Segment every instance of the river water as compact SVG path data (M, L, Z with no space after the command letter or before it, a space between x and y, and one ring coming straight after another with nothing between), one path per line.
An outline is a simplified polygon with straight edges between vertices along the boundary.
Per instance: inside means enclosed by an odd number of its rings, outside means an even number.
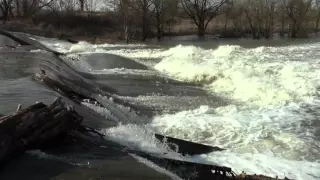
M109 44L97 45L81 42L74 44L54 39L39 37L33 37L48 47L67 54L65 62L86 77L91 77L101 88L105 85L116 89L117 97L160 110L148 117L140 116L124 107L119 108L127 115L123 116L109 110L86 103L82 103L104 117L106 121L110 119L121 121L121 117L125 117L127 122L101 130L110 139L128 147L145 151L168 151L151 138L151 133L154 132L182 139L221 147L228 150L224 151L187 157L193 161L217 164L231 167L237 173L244 172L304 180L313 180L320 179L320 100L319 96L320 80L320 42L307 40L287 41L260 41L242 40L222 41L218 40L204 41L173 41L160 44ZM23 56L12 59L0 54L0 114L12 113L20 103L26 106L39 101L49 103L59 94L30 79L39 61ZM159 85L166 77L174 82L166 86ZM29 152L31 156L45 158L42 152ZM99 96L104 102L109 102L108 98ZM170 156L182 156L171 152ZM195 84L202 86L198 89Z

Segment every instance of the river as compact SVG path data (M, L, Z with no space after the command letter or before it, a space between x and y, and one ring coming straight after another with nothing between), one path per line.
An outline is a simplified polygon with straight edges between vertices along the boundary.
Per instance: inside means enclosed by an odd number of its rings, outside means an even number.
M320 179L320 100L319 96L320 80L320 43L316 40L272 41L234 40L213 40L201 41L173 40L158 44L108 44L96 45L83 42L72 44L61 40L32 36L35 39L50 48L68 54L64 61L84 78L88 79L104 90L114 94L117 98L128 101L137 107L145 107L142 115L127 107L116 105L116 110L103 108L84 102L82 104L105 117L105 121L124 121L118 125L105 127L101 130L111 140L131 148L148 152L169 151L154 140L151 134L154 132L186 140L225 148L225 151L187 157L193 161L217 164L230 167L237 173L244 171L248 173L292 178L299 180L313 180ZM48 61L41 51L33 50L34 56L29 57L23 53L13 55L0 54L0 114L11 114L20 103L25 107L39 101L50 103L58 94L30 78L44 61ZM61 161L70 161L64 156L51 155L40 151L31 151L24 157L26 161L33 159L34 163L46 159L52 163L53 169L59 169ZM30 172L19 176L5 173L2 178L13 179L35 175ZM84 171L77 169L62 177L73 177ZM100 95L101 101L111 104L113 100ZM12 173L17 165L13 164L6 171ZM168 155L174 158L182 156L173 152ZM91 173L101 174L98 169ZM50 178L59 176L56 174L51 174ZM21 167L26 162L20 162ZM38 178L43 180L44 176Z

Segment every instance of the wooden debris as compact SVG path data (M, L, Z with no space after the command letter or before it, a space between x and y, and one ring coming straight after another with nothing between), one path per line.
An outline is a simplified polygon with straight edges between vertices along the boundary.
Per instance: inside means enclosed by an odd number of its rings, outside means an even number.
M84 141L92 146L99 146L107 141L104 138L92 139L92 136L88 136L89 133L98 135L97 137L105 136L92 128L84 127L81 124L83 118L75 111L73 107L69 106L62 102L61 98L57 98L52 104L48 106L40 102L33 105L25 109L21 109L21 105L19 105L16 114L0 117L0 169L10 160L21 154L26 150L31 149L43 149L43 148L59 146L61 142L71 143L70 139ZM231 169L231 168L206 164L190 162L167 158L139 151L129 150L123 147L123 150L130 154L134 154L147 159L177 174L178 176L192 180L197 180L208 179L212 180L217 179L223 179L227 180L231 179L238 180L275 180L279 178L273 178L261 175L247 175L244 172L237 176Z
M193 142L175 138L171 137L165 136L155 133L155 137L162 142L167 144L170 145L171 145L170 148L177 152L178 152L184 155L193 155L210 153L216 151L223 151L224 149L217 147L215 147L198 143ZM174 146L177 145L177 147Z
M46 105L42 103L38 103L29 107L25 109L21 110L21 106L18 107L18 112L12 115L6 116L0 118L0 168L9 160L16 155L30 148L40 148L44 142L48 142L53 139L64 135L69 132L74 130L83 129L81 126L82 118L74 109L67 106L61 101L61 98L57 98L50 106L46 106Z

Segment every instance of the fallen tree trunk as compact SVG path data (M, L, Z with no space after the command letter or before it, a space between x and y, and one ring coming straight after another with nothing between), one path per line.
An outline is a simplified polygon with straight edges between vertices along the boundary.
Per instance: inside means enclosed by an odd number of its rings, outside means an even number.
M50 106L46 106L46 105L42 103L38 103L16 113L12 115L6 116L0 118L0 168L9 160L19 154L30 148L41 148L41 145L54 139L61 136L65 135L71 131L83 129L83 127L81 127L82 117L75 112L72 108L65 105L61 100L61 98L57 98Z
M48 147L54 147L59 146L64 143L84 143L92 147L100 148L103 144L110 144L108 141L102 138L95 138L92 136L88 136L91 131L99 137L104 136L94 130L80 125L83 119L73 108L68 106L58 97L52 104L48 106L42 103L38 103L22 110L19 105L16 114L0 117L0 170L9 160L14 158L21 154L26 150L33 149L48 149ZM162 157L154 154L149 154L141 151L129 150L122 146L121 151L141 157L145 158L175 173L180 177L192 180L215 179L236 179L259 180L273 180L274 178L258 175L247 175L245 174L237 175L232 172L231 168L213 165L190 162Z
M171 149L180 153L184 155L191 155L209 153L215 151L223 151L224 149L218 147L201 144L166 136L155 133L155 138L164 143L167 143ZM36 74L33 78L38 81L42 82L50 88L57 91L75 102L80 105L84 100L85 99L90 103L98 106L103 107L108 109L108 107L103 106L102 103L91 97L85 96L85 95L78 92L74 89L72 89L67 86L65 86L59 82L52 79L48 76L46 75L44 71L40 73ZM113 101L117 102L115 99ZM122 103L122 105L127 105Z
M211 146L202 144L184 140L166 136L155 133L155 137L162 142L168 144L170 148L177 152L181 153L183 155L193 155L210 153L216 151L223 151L224 149L214 146L215 147Z
M80 126L83 119L72 107L67 106L58 97L49 107L42 103L38 103L23 110L19 108L16 114L5 116L0 115L0 168L4 166L9 160L29 149L42 149L48 147L48 143L51 147L57 146L60 148L61 142L69 143L73 142L77 143L84 142L91 147L101 148L101 144L108 142L104 139L95 139L88 136L87 132L93 132L101 136L103 136L93 129ZM258 175L250 175L242 174L237 176L232 172L231 168L184 161L167 158L134 150L126 150L126 147L121 147L121 151L143 157L169 170L174 172L180 176L191 180L212 179L274 179L274 178ZM183 154L188 154L207 153L217 149L219 151L223 149L189 142L156 134L155 137L162 141L176 144L186 151L178 151ZM39 77L39 80L43 81L52 88L71 99L80 104L83 99L90 99L90 101L96 102L94 98L87 97L76 91L47 77L43 78ZM22 45L31 45L51 52L57 55L61 54L44 47L30 39L21 40L14 36L0 30L0 35L2 34L15 40ZM126 105L122 101L120 104ZM193 176L189 172L194 172ZM191 146L196 148L190 148Z

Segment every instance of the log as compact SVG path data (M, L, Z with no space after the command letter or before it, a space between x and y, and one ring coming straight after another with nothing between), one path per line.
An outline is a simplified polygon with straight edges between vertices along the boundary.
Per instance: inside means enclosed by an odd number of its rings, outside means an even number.
M193 155L198 154L209 153L215 151L223 151L224 149L215 146L211 146L192 142L163 135L155 133L155 138L164 143L168 143L169 147L173 150L184 155ZM47 76L44 70L41 70L41 73L37 73L33 78L37 81L44 83L46 86L54 90L58 90L59 93L69 98L69 99L82 106L81 104L84 100L85 99L89 101L89 103L91 103L101 107L108 108L104 106L103 107L103 103L101 103L97 100L91 97L89 97L76 91L76 90L64 85L57 81ZM128 105L121 102L118 102L120 104L126 106ZM116 102L118 100L114 99L115 103ZM128 106L131 107L132 109L132 106Z
M194 180L291 180L285 177L282 179L278 178L278 176L274 177L270 177L263 175L251 174L247 174L243 171L240 175L232 171L232 168L221 166L208 164L191 162L187 161L172 159L164 157L160 157L155 155L146 154L146 153L135 152L134 154L147 159L160 166L174 173L183 179Z
M73 131L79 131L83 129L81 123L83 119L73 108L66 105L61 100L61 98L57 98L50 106L40 103L35 104L25 109L19 111L12 115L6 116L0 118L0 168L2 167L12 158L28 149L34 149L41 148L42 145L66 134Z
M164 143L167 143L171 149L176 151L182 154L183 155L190 155L203 154L210 153L216 151L221 151L226 150L215 146L211 146L193 142L175 138L167 136L162 135L155 133L155 137L159 140Z
M103 145L110 146L115 142L111 143L100 136L104 136L103 135L91 128L85 127L81 125L83 118L71 107L62 102L61 98L57 98L52 104L48 106L40 102L33 105L25 109L21 109L20 104L18 107L17 112L11 115L0 117L0 170L5 166L7 162L23 153L25 150L34 149L49 149L53 147L59 147L63 144L70 144L74 143L87 144L88 147L94 147L99 148ZM130 150L117 144L119 151L124 152L145 158L175 173L180 177L192 180L217 179L232 179L263 180L270 180L279 179L260 175L247 175L244 173L237 176L230 168L214 165L190 162L167 158L154 154L150 154L143 152L134 150ZM97 136L92 136L92 134L99 135Z
M93 129L81 126L82 118L73 108L68 106L58 98L49 106L42 103L37 103L25 109L18 108L15 114L6 116L0 115L0 170L6 163L26 150L31 149L42 149L48 147L48 143L51 147L61 145L61 142L69 142L76 140L77 143L84 140L90 147L95 146L99 147L107 140L101 139L94 141L86 133L90 132L103 136ZM237 175L232 172L231 168L211 165L184 161L172 159L133 150L127 150L127 153L134 154L138 156L143 157L163 167L176 173L181 177L198 180L205 179L274 179L274 178L258 175L247 175L244 173ZM199 144L155 134L156 138L162 141L166 139L167 142L177 144L180 148L179 152L183 154L189 154L206 153L215 150L224 150L219 148ZM87 97L48 77L39 78L56 91L57 86L60 93L68 97L74 101L80 103L82 99L89 99L96 102L93 98ZM58 56L63 54L50 49L30 38L22 38L5 31L0 31L0 35L7 36L23 46L31 45L36 48L42 49L52 53ZM197 175L193 176L189 172L193 172ZM126 147L122 147L122 151L125 151ZM125 101L119 103L125 105ZM42 71L44 76L46 71ZM115 99L119 101L120 99Z

